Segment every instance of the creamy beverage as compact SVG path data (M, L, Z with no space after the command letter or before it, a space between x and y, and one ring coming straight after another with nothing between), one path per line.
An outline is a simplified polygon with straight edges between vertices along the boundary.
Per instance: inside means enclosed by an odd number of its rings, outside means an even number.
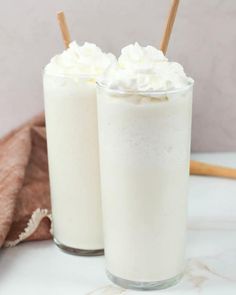
M108 275L112 281L126 288L147 289L161 289L174 284L180 279L184 269L187 195L188 189L191 122L192 96L192 90L193 80L186 76L180 64L168 61L160 51L151 46L141 47L137 43L124 48L118 62L107 71L99 81L97 90L98 96L98 109L100 164L106 263Z
M114 55L104 53L94 44L86 43L82 46L78 46L74 41L66 51L52 58L51 62L45 67L44 78L44 89L46 124L48 148L50 180L54 237L56 244L63 249L80 255L94 255L103 253L103 237L102 233L99 168L98 149L96 93L96 79L115 59Z

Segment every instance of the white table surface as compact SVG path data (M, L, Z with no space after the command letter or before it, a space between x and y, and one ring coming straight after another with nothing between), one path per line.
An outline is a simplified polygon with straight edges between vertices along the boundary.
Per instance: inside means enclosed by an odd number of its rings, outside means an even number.
M235 295L236 291L236 181L232 180L206 177L192 176L190 182L188 232L187 253L187 266L185 276L179 284L171 288L165 290L149 292L151 294L182 294ZM22 244L16 247L2 250L0 254L0 295L32 294L37 295L47 294L66 295L98 295L135 294L144 294L145 292L123 290L113 285L107 278L104 271L104 257L81 257L69 255L62 252L50 241L30 242ZM194 154L191 158L236 167L236 153L225 154Z

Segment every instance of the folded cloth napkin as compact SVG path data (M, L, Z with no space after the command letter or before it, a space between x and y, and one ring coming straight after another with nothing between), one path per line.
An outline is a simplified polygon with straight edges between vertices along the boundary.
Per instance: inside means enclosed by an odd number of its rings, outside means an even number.
M50 227L51 226L49 185L45 125L44 115L41 114L22 126L14 130L0 140L0 247L5 246L14 246L20 242L26 240L42 240L51 238Z

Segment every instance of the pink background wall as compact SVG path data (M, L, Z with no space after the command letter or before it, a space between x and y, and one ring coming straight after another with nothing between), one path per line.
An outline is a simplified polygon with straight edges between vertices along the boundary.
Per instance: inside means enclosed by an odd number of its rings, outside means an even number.
M164 22L170 1L164 0L66 0L62 1L54 0L47 1L29 0L10 0L1 2L0 17L0 74L1 78L0 87L0 135L37 113L43 109L42 88L41 76L43 67L54 54L62 50L63 46L55 15L57 10L64 10L66 14L72 35L78 42L90 41L96 43L104 49L118 54L121 47L137 40L142 44L159 45ZM205 1L193 0L182 0L170 45L168 55L170 59L178 61L184 65L187 73L195 79L195 87L193 117L193 132L192 147L193 151L236 151L236 73L236 0L209 0Z

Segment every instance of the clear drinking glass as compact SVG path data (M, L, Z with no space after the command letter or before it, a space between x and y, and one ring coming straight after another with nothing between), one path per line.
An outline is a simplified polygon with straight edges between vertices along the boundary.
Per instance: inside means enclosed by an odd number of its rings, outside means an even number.
M98 255L103 254L103 241L101 215L100 184L98 150L97 117L96 86L94 77L77 75L60 76L49 74L44 72L44 93L47 139L48 149L50 182L53 222L54 241L60 248L71 253L81 255Z
M106 267L108 276L113 282L125 288L140 289L144 290L165 288L175 284L179 281L183 273L185 262L184 256L185 250L186 220L190 150L192 101L192 94L193 82L178 91L154 92L136 92L111 90L106 85L98 84L97 89L99 136L100 163L103 221L105 244Z

